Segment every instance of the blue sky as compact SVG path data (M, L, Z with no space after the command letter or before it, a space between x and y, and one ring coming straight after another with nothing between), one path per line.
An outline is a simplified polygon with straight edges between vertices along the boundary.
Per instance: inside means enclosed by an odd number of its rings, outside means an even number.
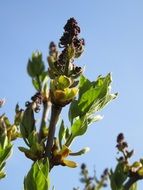
M92 174L93 167L95 167L99 176L105 167L114 167L116 152L115 145L116 137L119 132L124 132L130 147L135 149L135 155L133 160L143 157L143 148L142 144L143 130L143 118L142 114L143 100L143 42L143 0L88 0L90 1L76 0L68 1L64 0L56 1L44 0L40 1L28 0L22 1L14 0L12 1L4 0L0 2L0 64L1 68L0 81L0 88L1 86L0 97L6 97L6 104L4 108L0 110L1 113L6 112L12 122L14 113L14 109L17 102L23 107L25 102L30 99L34 92L30 79L26 73L26 69L27 61L33 51L38 49L43 52L44 61L47 55L49 42L53 40L57 43L63 32L63 27L67 19L75 16L82 30L81 37L85 38L86 44L85 52L78 62L80 66L86 65L86 69L85 73L92 81L100 74L104 75L111 71L113 76L113 83L112 88L113 92L119 92L119 98L106 107L102 112L104 119L89 128L87 135L78 139L73 144L73 151L88 145L91 149L90 153L76 159L79 163L86 162ZM0 186L2 190L13 189L22 189L23 178L29 169L31 162L24 158L22 154L18 152L17 146L21 146L22 140L14 143L15 146L13 155L7 164L7 169L8 175L6 179L0 182ZM79 184L78 180L80 169L73 169L59 167L54 170L51 175L52 181L51 183L55 185L56 189L71 189ZM143 189L143 181L139 185L139 190Z

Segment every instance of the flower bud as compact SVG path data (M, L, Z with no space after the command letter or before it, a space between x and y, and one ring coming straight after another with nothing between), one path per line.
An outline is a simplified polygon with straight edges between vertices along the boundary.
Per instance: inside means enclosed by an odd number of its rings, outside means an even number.
M62 90L66 88L70 87L72 82L70 78L69 78L64 75L62 75L58 77L57 80L57 89L61 89Z
M55 102L55 104L63 106L69 103L76 95L78 91L78 88L67 88L63 90L57 90L53 91L53 96L51 97L53 101L54 104Z
M135 161L132 165L132 167L137 168L143 167L142 166L142 164L141 163L136 161L136 163Z
M44 63L42 59L42 54L40 52L36 52L32 54L32 58L30 59L29 59L27 67L27 71L30 77L34 78L35 77L40 75L44 72L45 68Z
M143 167L141 167L137 172L139 176L143 177Z
M69 154L72 156L78 156L86 153L90 151L90 148L88 147L86 147L77 152L73 152Z
M134 173L136 173L142 166L142 164L141 163L136 161L136 162L133 163L131 167L131 171Z

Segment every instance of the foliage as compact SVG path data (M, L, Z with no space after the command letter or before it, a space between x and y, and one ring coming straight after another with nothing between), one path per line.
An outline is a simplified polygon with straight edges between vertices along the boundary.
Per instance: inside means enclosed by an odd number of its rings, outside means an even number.
M43 60L42 53L38 51L34 52L28 61L27 68L27 72L30 77L36 92L31 98L31 100L25 103L25 109L20 109L18 104L16 105L14 121L12 125L4 114L0 116L0 178L5 177L4 169L7 159L11 153L13 141L20 137L25 143L25 147L19 147L19 150L29 159L33 161L31 168L24 179L24 190L48 190L50 187L50 181L49 174L54 167L59 165L73 168L77 167L77 162L68 159L69 156L79 156L86 153L89 149L88 147L83 148L74 152L72 151L71 144L74 140L85 134L88 130L89 125L103 118L97 113L102 109L110 102L117 97L117 93L111 93L111 86L112 78L110 73L105 76L99 76L95 81L91 81L84 76L83 69L75 65L74 61L82 55L85 44L84 39L80 38L79 39L80 29L77 22L74 18L70 18L64 27L64 32L59 41L59 47L62 51L59 51L55 43L51 42L49 46L49 53L47 58L48 64L48 70ZM111 188L115 190L127 190L130 185L130 180L133 178L135 182L143 177L143 162L141 161L128 167L128 158L132 156L132 152L126 151L124 145L125 143L123 138L120 142L118 139L118 150L123 153L124 157L122 161L118 160L118 164L114 171L110 171ZM91 189L98 190L105 186L108 171L104 171L104 173L99 181L95 176L90 179L86 167L82 167L82 182L86 183L85 189L89 190ZM59 127L57 127L59 119L59 115L62 119L61 111L69 104L69 125L68 127L63 118ZM37 124L35 116L38 112L41 118L40 126ZM136 185L132 182L130 190L136 190ZM0 102L0 108L5 103L2 99Z
M125 141L123 133L120 133L117 137L117 144L116 146L118 150L118 154L120 153L123 155L118 158L117 159L117 164L114 170L112 169L111 168L109 172L106 168L101 176L101 179L98 179L94 173L94 176L90 176L89 173L87 166L84 164L81 165L81 173L82 177L80 180L84 185L84 190L100 190L107 186L107 181L109 178L110 184L110 186L112 190L137 190L137 181L143 179L143 162L141 158L140 161L135 161L134 163L130 164L130 159L133 155L134 151L133 150L129 151L127 142ZM78 188L74 188L74 190L81 190Z

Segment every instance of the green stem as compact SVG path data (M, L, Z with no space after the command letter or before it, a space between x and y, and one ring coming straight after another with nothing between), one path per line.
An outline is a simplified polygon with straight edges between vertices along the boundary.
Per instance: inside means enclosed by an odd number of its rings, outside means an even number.
M53 144L54 137L56 128L56 125L59 118L60 112L61 114L62 107L57 106L53 104L52 106L51 115L49 128L48 137L45 150L45 157L46 157L50 158L51 156L51 151Z
M73 140L74 139L72 134L71 133L65 144L68 148L71 144Z
M51 106L51 102L50 101L47 101L43 102L43 113L40 127L39 134L39 142L41 142L43 134L43 130L46 125L47 119L48 119L49 111Z

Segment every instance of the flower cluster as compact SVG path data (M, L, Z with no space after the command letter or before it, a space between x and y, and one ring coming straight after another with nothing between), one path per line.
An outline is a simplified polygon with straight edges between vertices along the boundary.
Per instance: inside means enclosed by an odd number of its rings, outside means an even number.
M128 161L128 159L132 156L134 151L133 150L129 151L128 150L128 144L125 140L124 135L125 134L121 133L117 136L117 143L116 148L117 146L118 151L123 153L123 157L121 157L117 160L124 161L122 160L127 161Z
M117 144L116 146L118 150L118 151L123 155L118 158L117 159L118 162L116 167L114 171L111 170L109 175L110 179L111 186L112 190L116 189L120 189L127 190L134 185L135 185L138 180L143 179L143 161L141 158L140 161L135 161L132 165L129 160L133 155L134 151L133 150L129 151L127 142L125 140L124 135L125 134L121 133L117 136Z
M25 103L25 106L28 107L31 105L32 105L35 112L38 113L40 110L40 106L41 106L43 101L43 97L41 93L39 92L38 92L33 96L31 98L32 102L28 101Z
M95 171L94 172L94 176L90 176L89 173L87 166L83 163L81 166L81 176L82 176L80 180L82 184L83 182L84 186L84 190L99 190L105 187L107 187L108 173L108 169L106 169L104 170L102 175L101 176L99 180L97 177ZM74 188L74 190L79 190L79 188Z
M70 18L64 27L64 31L63 35L60 39L59 46L61 48L63 48L62 52L58 52L56 44L53 42L50 43L49 48L49 55L47 59L49 64L49 67L48 72L51 79L51 90L53 103L57 104L58 105L63 106L69 103L76 95L78 91L77 87L78 83L78 78L82 73L82 68L75 65L74 63L74 59L79 57L82 53L84 49L84 41L83 39L79 39L78 36L80 32L80 28L74 18ZM59 86L59 82L60 83L60 87L62 86L62 90Z

